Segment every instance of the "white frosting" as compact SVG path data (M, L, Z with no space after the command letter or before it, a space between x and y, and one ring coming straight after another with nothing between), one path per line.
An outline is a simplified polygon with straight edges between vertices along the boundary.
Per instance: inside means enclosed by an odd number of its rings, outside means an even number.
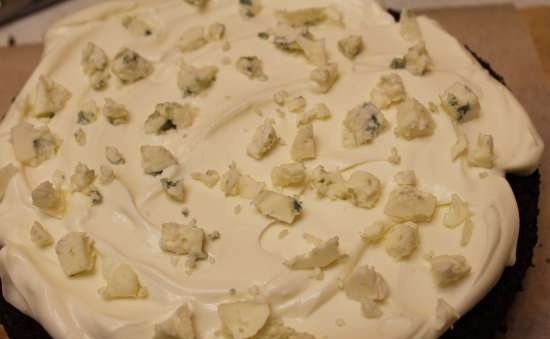
M0 270L5 298L19 309L38 320L55 339L148 339L154 336L154 326L170 317L181 304L191 304L199 338L212 339L221 325L215 309L229 298L229 288L244 294L254 284L271 305L272 314L282 317L286 325L321 338L355 338L369 332L371 338L437 338L442 332L432 321L440 297L462 315L474 306L498 280L505 266L514 262L519 222L517 206L504 172L528 174L536 168L544 146L525 111L507 89L490 77L458 42L427 17L418 21L434 64L432 72L420 77L387 68L392 58L403 55L411 44L400 37L398 24L373 1L354 0L334 2L344 14L345 29L329 23L310 29L317 38L325 38L330 61L338 63L341 77L328 94L313 94L316 84L308 79L312 68L304 58L287 55L256 35L276 25L273 7L290 9L331 4L329 0L291 0L265 1L258 17L246 21L239 15L237 1L212 0L206 11L197 15L197 9L180 0L104 2L61 21L48 32L43 59L0 125L0 166L13 162L19 169L0 204ZM260 215L246 199L225 196L218 188L211 189L190 178L191 172L215 169L222 174L233 160L242 172L268 184L271 168L290 162L290 147L296 131L294 114L276 115L273 93L286 89L292 98L303 94L309 106L325 102L334 115L328 120L315 123L318 158L305 164L310 170L320 164L330 170L354 167L377 175L384 187L379 203L372 209L357 208L344 201L319 200L311 190L301 197L305 213L291 226L278 224ZM433 136L409 141L398 138L388 129L371 144L352 149L341 147L341 123L349 109L367 100L381 75L396 71L402 78L408 95L424 104L439 102L438 94L458 80L464 82L480 97L481 117L462 125L469 140L474 142L480 132L494 137L496 160L487 177L480 179L479 171L462 161L451 162L450 149L457 138L449 117L443 112L433 115L436 125ZM387 255L383 245L366 245L359 233L374 220L384 220L383 210L397 172L410 169L415 169L419 189L434 193L441 204L449 201L454 192L470 204L475 226L469 246L460 246L461 232L443 227L443 212L419 227L420 245L410 259L398 261ZM179 159L179 169L166 171L163 176L186 179L186 207L207 233L217 229L222 237L205 248L214 261L202 260L191 274L186 271L184 259L177 261L159 249L160 225L166 222L185 222L181 205L166 198L157 177L143 175L139 149L141 145L163 145ZM40 75L47 75L73 93L66 106L47 125L64 141L58 155L35 169L17 164L9 141L10 129L24 119L40 126L40 121L21 115L22 100L33 89ZM98 186L104 197L103 204L91 207L88 197L76 192L68 197L68 215L62 220L51 219L32 206L30 191L60 170L70 176L79 161L96 170L105 163L105 146L116 146L126 158L126 164L113 167L118 177L111 185ZM146 80L123 86L112 76L107 91L94 92L79 63L82 51L89 40L102 47L111 59L121 47L130 47L154 63L155 72ZM68 278L63 273L52 248L38 249L28 235L34 221L42 223L57 240L69 231L86 231L95 241L99 255L95 274ZM387 281L391 295L380 307L384 314L378 319L365 319L358 302L348 299L338 287L338 280L362 265L373 266ZM304 232L324 240L337 236L340 240L340 251L348 256L325 270L323 280L310 279L308 271L291 271L281 263L312 248L303 238ZM107 259L130 263L150 293L147 299L106 301L96 291L106 284L100 272ZM160 135L145 134L143 123L159 102L193 103L201 110L192 128ZM100 105L109 96L128 107L132 117L127 125L112 126L102 117L84 128L89 143L80 147L73 139L78 108L92 98ZM426 256L430 253L463 255L471 266L471 274L457 285L442 290L435 285ZM220 67L217 82L203 95L182 100L176 81L181 57L190 65ZM197 51L181 54L176 45L183 31L197 25L207 26L216 21L226 24L231 50L223 51L223 42L212 42ZM256 127L266 118L256 115L254 106L275 120L276 130L283 141L260 162L246 156L246 147ZM239 73L233 64L240 56L259 56L269 81L254 81ZM351 34L362 34L366 48L352 63L338 51L337 41ZM135 37L121 25L122 18L129 14L141 14L154 30L150 37ZM402 157L398 166L384 160L394 146ZM395 124L395 107L383 111L392 128ZM285 195L298 192L292 188L284 188ZM345 326L334 325L338 318L345 320ZM229 66L222 62L224 56L233 60ZM243 210L237 215L233 209L240 204ZM279 236L283 229L289 230L286 237Z

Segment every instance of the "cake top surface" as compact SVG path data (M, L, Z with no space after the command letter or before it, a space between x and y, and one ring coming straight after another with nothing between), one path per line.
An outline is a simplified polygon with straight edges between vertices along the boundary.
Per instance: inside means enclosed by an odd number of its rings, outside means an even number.
M105 2L60 21L47 34L43 59L0 125L0 271L6 299L38 320L55 339L91 338L353 338L367 332L374 338L437 338L459 317L475 305L497 281L506 265L513 264L519 224L517 205L504 173L530 174L537 166L544 146L525 111L505 87L493 79L457 41L431 20L405 11L399 24L374 1L279 0L263 1L142 0Z

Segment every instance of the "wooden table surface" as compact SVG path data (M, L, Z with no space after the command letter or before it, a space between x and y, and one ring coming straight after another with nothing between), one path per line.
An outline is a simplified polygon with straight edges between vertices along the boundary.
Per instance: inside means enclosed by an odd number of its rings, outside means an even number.
M548 146L541 165L542 179L542 192L540 201L539 232L539 243L535 251L534 266L527 274L524 283L524 291L518 294L507 323L507 332L499 335L499 339L543 339L550 338L550 228L545 226L550 224L550 197L547 193L550 182L550 159L548 155L550 149L550 7L541 7L525 9L518 12L511 6L489 6L487 7L430 10L424 12L437 20L449 31L491 64L506 80L510 89L518 98L529 112ZM16 94L38 62L41 50L41 46L23 46L0 49L0 112L5 112ZM0 339L8 339L3 330L0 324Z

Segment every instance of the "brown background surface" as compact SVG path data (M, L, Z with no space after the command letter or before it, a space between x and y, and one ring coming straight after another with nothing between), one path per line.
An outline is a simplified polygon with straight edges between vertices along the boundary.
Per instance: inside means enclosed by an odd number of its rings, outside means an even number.
M481 57L490 62L494 69L505 78L509 87L531 115L548 146L541 167L543 181L540 204L539 231L539 243L536 249L533 268L528 272L524 282L524 291L518 294L507 323L507 332L499 336L499 339L539 339L550 338L550 230L547 226L550 222L550 198L547 193L550 182L550 159L548 155L550 146L550 7L525 9L518 13L512 6L491 6L484 7L434 10L423 11L440 22L442 26L475 51ZM0 48L0 115L7 110L12 99L24 83L39 60L41 46L23 46L10 48ZM3 332L0 325L0 339L5 339Z

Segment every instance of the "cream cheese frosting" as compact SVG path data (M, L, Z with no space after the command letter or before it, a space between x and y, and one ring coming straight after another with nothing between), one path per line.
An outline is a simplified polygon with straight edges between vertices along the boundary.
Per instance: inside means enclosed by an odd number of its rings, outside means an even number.
M157 325L165 322L183 305L189 305L197 338L218 338L222 324L218 312L219 305L258 296L269 304L271 317L281 319L285 325L318 338L354 338L368 332L373 339L437 338L450 326L456 315L464 315L495 285L505 267L514 263L519 224L518 207L504 173L528 174L536 170L544 145L525 111L508 90L490 76L458 42L431 19L419 16L418 23L433 65L423 77L388 68L393 58L404 56L413 44L401 37L399 25L374 1L284 0L263 2L261 11L252 19L240 16L238 1L212 0L201 10L182 0L106 1L69 17L52 27L46 37L43 59L0 124L0 166L12 164L17 168L0 203L0 273L5 298L20 310L38 320L55 339L152 339ZM442 108L431 114L433 134L410 140L396 137L397 107L382 110L389 128L369 143L355 148L343 148L341 128L347 112L366 101L381 77L392 73L400 75L408 97L426 105L439 102L439 96L456 82L464 83L479 97L480 116L456 128ZM292 162L291 152L298 116L275 104L273 96L283 90L292 98L303 96L309 109L324 103L332 115L315 122L316 158L303 163L309 171L322 164L329 171L339 169L346 178L356 170L368 171L381 182L381 193L374 208L362 208L345 201L318 198L314 191L293 187L278 188L271 185L271 169ZM276 10L331 6L342 12L344 26L328 23L309 28L314 37L324 39L329 62L338 64L339 78L327 93L320 93L310 74L314 67L305 58L280 51L257 33L270 32L277 24ZM413 169L417 188L437 198L437 209L432 220L414 225L413 251L400 261L387 253L384 244L365 240L365 228L388 219L383 209L395 188L394 175ZM66 194L66 214L60 219L48 216L32 205L32 189L64 172L68 179L79 162L103 174L106 147L115 147L125 159L124 164L112 165L116 178L110 185L97 185L104 202L94 206L87 195L75 192ZM291 225L264 217L249 200L230 195L192 179L192 173L214 170L223 175L232 163L242 173L287 196L299 195L302 212ZM131 49L153 64L145 79L122 85L115 76L100 74L99 79L109 82L105 90L96 91L79 63L89 41L102 48L111 60L123 48ZM35 246L30 235L34 222L40 223L57 242L69 232L85 232L95 243L97 260L94 272L67 278L52 247ZM208 234L219 234L219 240L206 242L207 260L200 260L191 271L183 258L160 250L161 224L170 223L190 224L192 218ZM11 145L11 129L23 122L47 127L62 141L56 155L35 168L18 162ZM72 93L53 118L47 121L24 113L25 102L43 75ZM163 101L190 104L199 109L192 126L157 135L145 132L144 122ZM388 285L381 302L351 300L342 289L344 280L367 265ZM450 150L462 133L473 147L480 133L493 136L495 164L489 169L471 167L464 156L453 162ZM147 297L131 299L105 299L98 292L115 266L130 264L137 286L147 289ZM183 98L177 81L182 61L195 67L216 66L217 80L200 95ZM87 126L77 125L77 113L92 99L101 107L108 97L125 106L130 115L125 124L113 125L103 116ZM341 257L319 271L295 270L283 265L336 239ZM465 257L470 273L457 284L441 287L433 277L434 261L444 255ZM146 145L163 146L178 161L159 176L144 175L139 148ZM225 24L224 39L205 42L200 49L180 51L181 35L197 26L207 27L216 22ZM256 130L269 118L280 139L259 161L247 155L247 147ZM445 227L444 218L455 194L468 204L471 215L468 221L469 242L465 245L460 228ZM234 65L242 56L256 56L262 63L262 79L249 78ZM337 42L352 35L363 37L364 49L352 60L341 53ZM184 178L184 204L167 197L159 180ZM85 132L87 143L77 142L73 135L80 127ZM396 149L400 161L386 160Z

